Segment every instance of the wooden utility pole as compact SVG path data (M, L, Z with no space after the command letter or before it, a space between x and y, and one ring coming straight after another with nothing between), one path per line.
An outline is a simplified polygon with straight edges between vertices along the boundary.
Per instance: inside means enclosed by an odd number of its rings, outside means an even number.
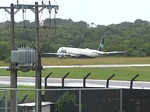
M35 69L35 73L36 79L35 77L36 81L35 79L36 84L35 87L36 85L36 90L37 90L35 95L36 101L36 112L41 112L41 90L38 89L41 89L41 72L42 68L41 63L41 58L40 54L39 50L40 52L39 45L39 13L38 6L38 2L35 2L35 21L36 27L35 25L36 29L36 56Z
M10 77L11 85L10 85L12 89L10 92L10 112L17 112L17 105L16 94L16 90L12 90L16 88L17 88L17 74L16 63L10 63ZM14 37L15 39L14 34L14 14L15 16L14 11L14 4L11 4L10 8L11 10L11 34L10 38L11 42L11 51L15 49L15 46Z

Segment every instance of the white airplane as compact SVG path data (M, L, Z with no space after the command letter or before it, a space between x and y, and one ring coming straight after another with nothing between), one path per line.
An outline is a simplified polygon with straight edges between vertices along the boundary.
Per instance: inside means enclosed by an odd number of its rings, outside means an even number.
M104 37L102 37L100 44L98 48L98 50L91 49L87 48L83 49L84 48L79 48L65 47L60 47L57 51L57 53L42 53L45 54L52 55L50 54L57 55L58 55L59 58L65 58L69 56L70 57L74 57L78 58L82 57L95 58L105 54L118 54L127 52L125 51L116 51L106 52L102 51L104 46Z

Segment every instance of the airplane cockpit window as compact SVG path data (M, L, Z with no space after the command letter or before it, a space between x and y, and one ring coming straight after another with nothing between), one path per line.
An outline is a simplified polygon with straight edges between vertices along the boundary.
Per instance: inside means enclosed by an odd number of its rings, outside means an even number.
M66 53L67 49L61 49L62 54L63 53Z

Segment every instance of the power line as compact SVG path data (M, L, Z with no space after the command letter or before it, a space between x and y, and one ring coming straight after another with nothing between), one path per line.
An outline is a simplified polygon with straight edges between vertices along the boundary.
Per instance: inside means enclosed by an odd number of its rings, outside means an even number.
M39 13L45 9L46 8L50 10L53 8L55 9L55 13L57 13L58 9L58 5L52 5L51 6L50 1L48 5L42 4L43 5L38 5L38 2L35 2L35 5L31 5L19 4L19 1L17 0L17 5L11 4L11 6L9 7L0 7L0 9L3 9L8 12L11 16L11 50L14 50L15 46L14 41L15 41L14 36L14 17L17 12L21 9L22 9L24 13L25 8L26 9L30 9L30 10L35 13L35 26L36 40L35 38L36 42L34 43L36 43L35 47L36 53L35 60L36 58L35 67L35 71L36 85L35 83L36 89L41 89L41 72L42 68L41 63L41 58L39 50L39 29L43 27L39 26ZM11 88L17 88L17 64L11 62L10 64L11 84ZM11 109L11 112L16 112L17 108L16 95L16 91L11 91L11 101L10 105ZM36 91L36 112L41 112L41 91ZM10 10L10 11L8 10L9 8ZM25 27L27 26L25 25L24 25ZM23 16L24 18L24 15Z

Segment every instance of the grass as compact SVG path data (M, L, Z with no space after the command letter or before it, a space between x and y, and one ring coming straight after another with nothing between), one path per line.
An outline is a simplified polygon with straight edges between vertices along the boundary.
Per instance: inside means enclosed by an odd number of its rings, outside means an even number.
M150 71L150 67L126 67L122 68L54 68L44 69L42 72L42 77L46 77L51 71L52 73L53 74L49 77L61 78L67 73L69 72L70 73L68 77L69 78L84 78L90 71L91 73L91 75L87 78L94 79L106 79L112 75L112 74L116 74L114 78L112 79L117 80L129 80L133 78L136 74L140 74L140 76L136 79L139 80L146 81L150 81L150 77L149 75ZM69 58L67 59L49 58L42 58L42 65L76 65L99 64L150 64L150 57L128 57L102 57L98 58L82 59ZM18 71L18 76L29 77L35 77L35 71L25 72L26 73ZM10 75L10 71L6 71L5 69L0 69L0 74L3 75L8 76Z
M150 81L150 67L125 67L123 68L56 68L44 69L42 72L42 77L46 77L51 71L52 73L53 74L49 77L58 78L62 78L65 74L69 72L70 73L68 77L66 78L79 78L83 79L90 71L91 73L91 75L87 78L90 79L103 79L105 80L113 74L116 74L114 78L113 76L113 80L131 80L136 74L140 74L138 78L136 80L146 81ZM99 57L101 58L85 59L78 59L70 58L66 59L50 58L42 58L42 64L43 66L50 65L76 65L99 64L150 64L150 57L136 57L132 58L118 57ZM28 102L34 101L35 99L35 91L19 90L17 94L18 96L18 101L21 101L24 96L27 95L28 95L27 99L25 100ZM18 76L29 77L35 77L35 71L30 71L25 73L20 71L18 71ZM10 71L8 71L4 69L0 69L0 75L6 76L10 76ZM19 89L24 88L34 89L36 87L18 86ZM2 62L0 62L0 65L9 65ZM0 94L0 96L4 96L4 92ZM6 87L5 85L4 88ZM8 94L10 93L9 91Z
M36 94L35 87L33 86L23 86L19 85L17 88L17 98L18 96L17 100L19 104L21 100L22 101L25 96L27 95L26 100L25 98L25 102L34 102L35 100L35 92ZM0 93L0 99L2 99L7 93L7 99L9 102L10 98L10 91L9 87L5 85L1 85L0 88L1 88ZM44 91L42 91L42 94L44 94Z
M67 74L68 72L70 73L68 77L66 78L81 78L81 79L85 77L90 71L91 73L91 75L87 78L92 79L104 79L104 80L111 76L112 74L116 74L114 78L112 79L117 80L129 80L133 78L136 74L140 74L140 75L137 79L137 80L150 81L150 77L149 73L150 71L150 67L127 67L125 68L56 68L44 69L42 72L42 77L46 77L51 71L52 73L51 78L61 78ZM18 76L27 77L35 77L35 73L34 71L26 72L20 72L19 70L18 75ZM8 71L3 71L3 75L8 76L9 76L10 72ZM2 69L1 68L0 73L2 73Z
M0 61L0 66L8 66L8 63L3 62L5 61Z
M90 64L144 64L142 63L146 64L150 64L150 57L100 57L98 58L84 58L86 59L80 58L82 59L78 58L79 59L75 58L60 59L56 58L42 58L42 65L78 65L87 64L85 65Z
M140 76L136 79L139 80L150 81L150 77L149 74L150 68L148 67L141 67L143 68L135 67L132 67L128 68L89 68L91 69L87 68L84 68L80 69L76 68L66 69L48 69L42 73L45 78L46 74L47 74L51 72L54 73L49 77L58 77L62 78L65 74L69 72L70 73L68 77L69 78L84 78L90 71L91 73L91 75L87 78L92 79L106 79L112 75L113 74L115 74L114 80L129 80L133 78L136 74L140 74Z

